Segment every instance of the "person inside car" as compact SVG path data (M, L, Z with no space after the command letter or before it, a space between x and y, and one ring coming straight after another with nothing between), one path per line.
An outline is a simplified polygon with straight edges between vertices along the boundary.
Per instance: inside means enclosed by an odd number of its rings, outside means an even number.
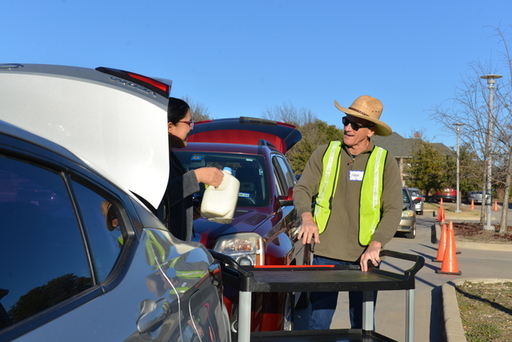
M195 212L192 194L200 190L200 182L210 186L218 187L222 182L224 175L220 169L213 167L203 167L190 171L186 170L182 164L172 151L171 148L184 148L187 144L187 137L194 126L189 105L181 99L170 97L168 107L168 125L170 160L170 175L164 197L158 209L158 216L171 232L176 237L182 240L190 241L192 234L192 228Z

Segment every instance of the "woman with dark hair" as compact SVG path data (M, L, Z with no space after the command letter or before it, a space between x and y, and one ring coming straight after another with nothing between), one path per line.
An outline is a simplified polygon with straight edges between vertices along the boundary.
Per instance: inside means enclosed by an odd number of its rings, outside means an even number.
M205 167L196 169L191 171L187 171L172 151L172 148L184 148L187 144L187 137L194 126L189 105L183 100L170 97L168 107L168 127L170 150L170 176L164 198L158 209L158 215L175 237L184 240L190 241L192 233L192 225L194 217L194 208L192 195L200 189L198 184L203 183L211 186L218 187L221 183L224 176L222 171L214 167Z

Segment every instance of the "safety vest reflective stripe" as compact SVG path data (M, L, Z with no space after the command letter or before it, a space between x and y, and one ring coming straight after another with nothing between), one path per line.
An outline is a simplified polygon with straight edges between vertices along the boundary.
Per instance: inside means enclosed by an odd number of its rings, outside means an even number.
M324 231L330 216L331 206L331 201L334 195L339 175L339 169L338 171L341 149L341 141L332 141L325 152L322 160L323 164L323 170L314 211L314 219L319 229L320 234Z
M376 146L371 153L364 172L362 181L360 198L359 237L359 241L361 245L368 245L380 220L380 200L382 192L382 182L385 162L387 154L386 150ZM314 219L318 226L320 234L324 232L330 217L332 206L332 200L338 183L341 146L341 142L336 141L330 143L322 159L323 165L323 171L314 211Z
M387 151L379 147L375 147L368 160L361 188L360 201L360 220L359 241L361 245L367 245L370 243L374 233L381 218L381 203L382 185L385 161L387 155Z

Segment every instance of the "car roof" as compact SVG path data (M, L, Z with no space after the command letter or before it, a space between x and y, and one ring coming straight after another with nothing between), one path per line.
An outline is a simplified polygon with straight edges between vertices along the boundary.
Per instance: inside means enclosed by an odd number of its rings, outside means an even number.
M66 159L93 173L95 173L101 177L114 185L118 188L123 190L126 194L130 193L129 189L124 188L122 184L116 184L115 179L105 172L101 173L87 162L62 146L44 138L36 135L11 124L0 119L0 136L7 136L17 141L22 141L28 144L37 146ZM15 143L11 146L21 150L25 149L31 152L35 152L33 147L20 147L28 145L21 145Z
M167 129L167 108L170 86L145 76L120 70L101 67L94 69L65 66L33 64L0 64L0 93L2 97L0 108L3 120L64 147L102 174L108 174L115 183L138 194L154 206L158 206L164 194L169 174L168 134Z
M217 143L240 144L257 145L267 142L273 145L284 154L298 142L302 139L302 135L298 129L293 125L281 122L257 118L244 117L200 121L196 123L188 138L188 142L204 142Z

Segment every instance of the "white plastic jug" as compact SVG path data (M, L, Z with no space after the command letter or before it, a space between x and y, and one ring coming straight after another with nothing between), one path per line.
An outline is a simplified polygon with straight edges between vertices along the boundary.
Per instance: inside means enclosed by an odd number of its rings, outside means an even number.
M223 168L224 175L223 180L219 187L209 186L206 189L204 193L201 205L201 216L211 221L224 224L228 224L231 222L234 215L236 205L238 198L240 183L238 179L233 176L231 168L227 167Z

